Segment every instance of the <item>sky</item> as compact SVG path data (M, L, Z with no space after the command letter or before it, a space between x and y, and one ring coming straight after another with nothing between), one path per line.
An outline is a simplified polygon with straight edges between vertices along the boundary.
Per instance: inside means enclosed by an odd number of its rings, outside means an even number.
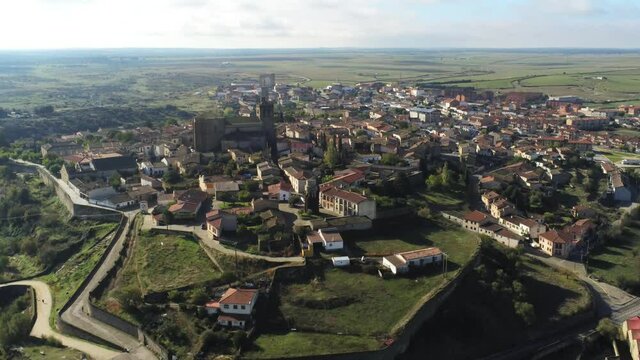
M0 49L115 48L315 48L319 47L402 48L529 48L548 47L571 48L640 48L640 0L225 0L0 0Z

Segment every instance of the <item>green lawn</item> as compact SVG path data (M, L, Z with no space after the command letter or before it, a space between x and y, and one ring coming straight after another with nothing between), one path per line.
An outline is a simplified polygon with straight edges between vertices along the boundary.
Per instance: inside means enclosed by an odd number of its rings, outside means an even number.
M598 153L603 155L608 158L611 162L616 163L617 163L625 159L640 159L640 154L633 153L614 150L608 149L604 150L602 150L598 151Z
M435 209L448 209L464 207L466 204L466 194L462 191L443 191L425 190L418 193L417 197L424 200Z
M343 238L350 248L354 256L372 255L387 255L399 252L434 246L438 247L448 254L450 261L459 264L463 264L475 248L477 241L477 235L450 224L441 224L437 222L425 222L416 219L413 223L403 222L389 222L376 224L374 228L368 231L343 232Z
M417 305L428 299L446 280L442 275L442 268L436 264L424 274L404 277L381 278L356 269L351 270L326 268L310 280L300 283L284 283L280 289L279 311L290 326L303 333L268 333L260 335L256 341L256 348L249 353L249 357L273 357L325 353L333 353L378 348L380 340L393 335L408 318ZM348 243L357 252L370 255L372 251L389 253L431 246L438 246L449 255L448 280L467 262L477 248L478 241L475 235L453 227L415 220L410 224L383 224L371 231L347 233L343 235ZM353 336L353 343L343 347L344 335ZM320 309L314 305L320 303L332 305ZM327 333L341 335L340 340ZM321 340L327 337L329 341L325 345ZM313 342L315 346L306 346ZM361 316L368 313L372 316Z
M197 241L185 236L154 234L150 232L143 232L136 240L132 261L128 265L135 274L140 288L143 293L163 291L218 278L221 274L199 245Z
M439 268L434 268L432 276L423 276L412 279L402 277L384 280L375 275L360 273L351 273L341 269L331 269L326 271L322 280L317 279L305 284L292 284L282 288L280 309L286 318L290 319L294 327L304 330L348 334L368 337L388 335L397 323L417 304L419 300L435 289L444 281ZM350 304L329 309L315 309L300 305L299 301L312 300L325 301L344 297L349 298ZM363 317L366 313L376 315Z
M263 359L268 358L274 358L293 357L308 354L320 355L354 351L355 349L364 350L375 350L381 347L380 341L374 338L368 337L314 333L291 332L283 335L277 334L267 334L259 336L250 350L243 355L244 358L259 358Z
M625 228L621 236L597 251L592 252L589 258L588 267L589 272L609 283L624 287L625 282L640 282L640 221L634 219L630 225Z

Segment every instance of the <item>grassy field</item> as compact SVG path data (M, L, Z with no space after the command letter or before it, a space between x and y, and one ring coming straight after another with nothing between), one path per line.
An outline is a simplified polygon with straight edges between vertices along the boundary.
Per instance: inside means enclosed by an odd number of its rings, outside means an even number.
M128 264L124 271L133 275L128 279L135 283L126 285L137 285L143 293L163 291L218 278L221 274L196 241L184 236L157 234L143 232L136 240L132 259Z
M636 220L632 220L629 226L625 227L621 236L614 241L606 245L605 247L591 253L588 264L588 268L589 272L609 283L615 284L623 287L625 282L640 282L640 221Z
M347 232L343 233L343 238L350 248L354 256L372 255L387 255L398 252L413 250L421 248L435 246L439 247L449 255L452 262L462 264L476 245L477 239L476 234L464 230L456 226L448 226L451 224L441 224L437 222L422 222L418 220L412 224L408 224L402 221L378 224L371 230L367 231Z
M523 257L525 272L523 283L526 288L529 298L536 309L536 316L545 321L558 321L572 316L585 311L591 305L591 299L587 290L583 284L574 276L567 273L559 272L539 262L527 257Z
M301 355L301 350L305 353L319 355L353 351L354 349L373 350L379 349L381 345L379 341L373 338L367 338L355 336L314 333L293 332L283 335L276 335L268 334L258 337L251 350L243 354L243 358L258 358L263 359L293 357Z
M82 282L96 265L108 246L113 236L103 237L113 230L118 225L114 223L106 223L97 226L92 237L87 239L80 250L76 253L68 260L56 272L43 276L41 279L49 285L52 291L53 299L53 310L51 314L50 322L54 324L57 313L79 287Z
M322 353L333 353L345 351L342 345L337 347L330 345L349 340L349 350L367 350L381 346L381 341L396 331L398 326L420 302L431 296L432 292L445 282L441 266L433 266L426 273L409 277L396 277L385 279L356 270L352 271L342 269L328 268L307 282L283 284L280 290L279 310L290 326L305 333L266 333L259 336L256 342L256 348L249 353L248 357L275 357L288 355L285 346L297 349L297 355ZM369 232L344 233L345 243L357 253L372 255L371 251L388 253L430 246L438 246L449 255L448 270L448 279L468 262L478 245L477 237L454 227L449 228L433 223L413 221L413 229L404 223L404 231L398 231L402 225L388 223ZM309 307L308 303L339 303L328 308ZM312 347L304 345L311 341L317 344ZM394 231L381 232L382 228L394 229ZM364 314L375 314L375 316L361 316ZM317 339L306 335L321 336Z
M606 157L612 162L614 163L618 163L623 160L626 159L640 159L640 154L633 153L614 150L610 149L606 149L606 150L603 149L598 151L598 154L604 155Z
M454 209L458 210L469 207L466 199L466 194L460 190L434 191L436 190L426 190L418 193L418 197L425 201L434 209Z

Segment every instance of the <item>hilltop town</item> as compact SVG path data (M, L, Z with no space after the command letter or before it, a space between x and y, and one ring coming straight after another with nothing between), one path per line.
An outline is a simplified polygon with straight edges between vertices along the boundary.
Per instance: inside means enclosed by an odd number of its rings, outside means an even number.
M112 238L119 246L107 248L96 266L107 270L89 273L77 296L53 307L61 312L57 323L68 322L95 337L79 336L131 354L135 357L213 358L218 355L236 355L248 358L275 358L349 353L364 358L390 358L406 352L423 322L430 320L471 277L504 302L528 341L519 341L520 350L535 353L545 346L545 333L593 336L599 318L611 318L606 324L620 329L637 359L640 285L637 251L640 214L635 206L640 178L640 107L629 105L593 109L577 96L548 96L542 93L519 91L500 93L456 86L375 82L314 88L279 82L273 73L252 80L230 81L209 94L212 112L200 112L187 120L132 128L114 128L58 134L33 142L17 141L3 148L4 163L17 161L23 166L39 166L39 175L53 183L72 212L80 204L101 214L123 214ZM483 357L519 346L494 349L479 347L468 351ZM1 206L1 218L29 217ZM22 279L19 266L5 271L8 280ZM82 302L92 309L88 315L72 310ZM543 304L540 298L552 293L553 302Z

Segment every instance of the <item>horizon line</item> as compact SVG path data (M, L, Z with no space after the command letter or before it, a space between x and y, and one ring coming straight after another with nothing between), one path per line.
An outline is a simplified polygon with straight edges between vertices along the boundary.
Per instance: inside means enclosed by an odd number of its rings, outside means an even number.
M226 48L204 47L133 47L71 47L49 48L0 48L0 52L28 52L51 51L96 51L100 50L104 51L125 50L168 50L173 51L177 50L186 51L280 51L311 50L403 50L436 51L475 50L492 51L517 50L564 50L568 51L579 50L597 50L620 51L640 51L640 47L556 47L552 46L530 47L362 47L354 46L332 47L266 47L262 48L258 47Z

